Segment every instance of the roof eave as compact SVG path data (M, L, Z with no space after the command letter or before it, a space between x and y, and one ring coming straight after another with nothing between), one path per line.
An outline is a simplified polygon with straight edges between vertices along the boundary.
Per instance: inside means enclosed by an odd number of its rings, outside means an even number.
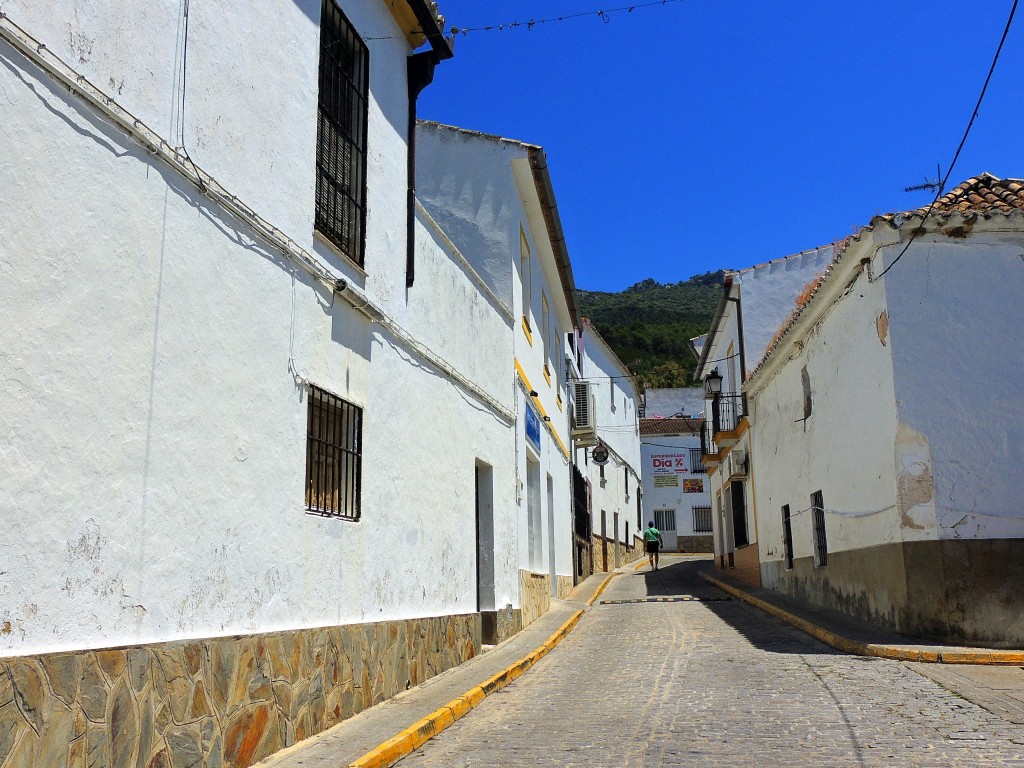
M581 328L580 314L575 296L576 292L573 275L561 222L546 160L546 155L540 147L527 145L530 163L541 208L569 312L575 328Z

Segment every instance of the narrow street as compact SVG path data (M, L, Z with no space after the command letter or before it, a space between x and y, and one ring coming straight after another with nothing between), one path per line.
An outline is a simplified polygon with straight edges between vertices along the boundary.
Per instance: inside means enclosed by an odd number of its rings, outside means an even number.
M1024 765L1024 729L954 695L901 662L839 654L795 629L707 585L697 575L710 561L667 559L656 574L646 568L617 577L572 634L529 673L483 702L479 707L401 762L402 768L421 766L635 766L896 765L935 766ZM687 595L699 600L646 603L649 598Z

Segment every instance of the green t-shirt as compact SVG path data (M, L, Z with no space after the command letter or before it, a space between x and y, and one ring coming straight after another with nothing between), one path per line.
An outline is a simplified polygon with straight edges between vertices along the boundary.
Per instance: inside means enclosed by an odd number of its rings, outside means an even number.
M652 526L644 530L643 534L646 541L651 542L657 541L660 536L660 531L656 528Z

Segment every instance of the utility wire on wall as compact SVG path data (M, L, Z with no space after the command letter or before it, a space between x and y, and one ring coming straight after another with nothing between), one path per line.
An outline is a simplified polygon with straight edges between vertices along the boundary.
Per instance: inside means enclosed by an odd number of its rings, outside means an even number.
M951 161L945 175L940 181L934 198L928 207L922 219L921 224L913 230L907 243L896 257L872 282L882 278L900 260L914 242L919 233L923 231L925 223L944 192L949 179L976 119L1012 23L1019 0L1014 0L1005 26L990 67L977 101L965 131Z

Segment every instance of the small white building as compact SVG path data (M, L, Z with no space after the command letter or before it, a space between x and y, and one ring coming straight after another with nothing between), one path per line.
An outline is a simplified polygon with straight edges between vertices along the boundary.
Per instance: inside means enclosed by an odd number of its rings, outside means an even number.
M579 404L584 397L589 398L589 426L578 425L575 464L585 481L589 505L591 540L591 571L609 571L638 557L642 548L638 537L641 531L642 489L638 415L640 395L633 376L589 321L584 319L581 341L582 359L581 379L575 382L577 413L583 414ZM595 461L593 451L598 445L607 453L607 460Z
M713 552L713 529L710 484L702 459L700 432L703 426L703 419L667 416L640 419L640 437L642 456L643 498L643 524L653 521L662 534L665 551L694 552ZM650 396L652 389L645 393Z
M713 510L714 546L717 567L753 584L760 584L755 500L751 488L757 469L756 456L752 454L748 431L752 419L742 387L747 375L762 358L781 322L791 313L804 286L825 269L832 256L832 245L735 271L726 272L721 299L708 334L691 341L699 357L695 378L706 382L705 426L702 432L702 460L707 469Z
M1019 501L1024 474L1024 403L1019 392L1023 373L1021 296L1024 292L1024 182L985 174L962 183L938 200L929 216L924 209L877 218L839 245L824 275L809 286L796 312L780 327L763 360L750 369L745 388L752 416L750 434L761 579L766 586L901 632L956 643L1024 648L1024 512Z
M494 303L511 323L511 345L504 351L506 384L514 399L516 483L507 491L517 506L516 524L519 595L515 602L516 626L525 626L547 610L552 596L565 597L575 584L574 570L570 415L571 395L567 385L572 356L565 340L580 328L572 272L544 153L540 146L422 120L418 125L417 175L419 195L424 207L471 270L483 280ZM466 324L463 332L472 333L473 324Z

